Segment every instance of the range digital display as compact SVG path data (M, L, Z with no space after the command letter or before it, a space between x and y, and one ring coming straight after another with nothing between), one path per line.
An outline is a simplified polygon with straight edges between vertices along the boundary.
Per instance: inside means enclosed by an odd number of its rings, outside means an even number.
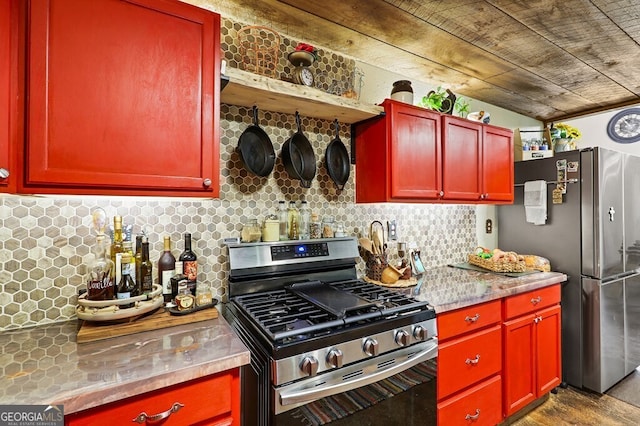
M280 245L271 247L272 260L282 260L313 257L329 256L328 244L324 243L308 243L306 244Z

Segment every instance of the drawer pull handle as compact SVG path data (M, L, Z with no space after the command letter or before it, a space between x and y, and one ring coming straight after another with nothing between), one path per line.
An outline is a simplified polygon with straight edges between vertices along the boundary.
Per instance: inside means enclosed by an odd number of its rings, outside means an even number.
M535 323L537 324L538 323L542 321L543 319L543 317L541 316L537 316L539 317L535 317L534 322Z
M478 363L480 359L480 355L478 353L475 358L476 359L471 359L467 358L465 362L468 365L474 365L478 364Z
M465 317L465 321L469 323L474 323L478 321L480 317L480 315L481 314L477 313L472 317L468 316Z
M535 305L539 304L542 300L541 296L536 297L538 298L532 298L531 301L532 304Z
M476 411L475 415L466 414L465 420L469 420L474 421L478 419L480 414L480 409L476 409Z
M172 414L178 412L184 405L176 401L172 406L172 407L165 411L154 415L149 415L144 412L141 413L131 421L141 424L147 423L148 424L155 424L165 420Z

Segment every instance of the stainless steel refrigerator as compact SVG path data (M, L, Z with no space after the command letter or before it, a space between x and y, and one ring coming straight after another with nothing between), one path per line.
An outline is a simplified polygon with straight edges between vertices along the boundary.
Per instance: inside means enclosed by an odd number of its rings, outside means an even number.
M603 393L640 365L640 157L601 148L590 148L585 150L556 153L555 157L515 163L515 204L497 207L498 244L501 249L543 256L549 259L553 270L566 273L569 280L562 285L562 356L563 380L573 386ZM524 201L524 186L526 181L545 180L547 189L547 218L545 224L537 225L527 222Z

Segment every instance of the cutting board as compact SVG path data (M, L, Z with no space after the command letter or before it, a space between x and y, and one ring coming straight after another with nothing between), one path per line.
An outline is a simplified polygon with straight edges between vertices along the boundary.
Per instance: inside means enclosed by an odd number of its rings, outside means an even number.
M89 342L116 337L185 324L213 319L218 317L218 311L215 307L198 311L185 315L172 315L167 311L162 308L150 314L127 323L104 323L85 321L84 320L77 335L77 343Z
M536 270L529 270L522 272L502 272L492 271L466 262L462 262L464 263L452 264L448 265L448 266L457 268L477 271L482 272L495 274L504 276L509 277L519 277L540 272Z

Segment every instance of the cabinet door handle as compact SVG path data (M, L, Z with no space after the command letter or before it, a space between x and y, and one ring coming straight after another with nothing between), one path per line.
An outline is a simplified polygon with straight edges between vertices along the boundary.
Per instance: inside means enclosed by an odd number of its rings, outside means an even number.
M476 409L476 411L475 415L467 414L466 415L465 420L470 420L474 421L478 419L480 414L480 409Z
M184 405L176 401L172 406L172 407L165 411L164 412L152 415L149 415L144 412L142 412L131 421L141 424L156 424L161 422L168 418L172 414L179 411Z
M9 171L8 170L4 168L0 168L0 178L5 179L9 177L10 175Z
M212 183L211 179L207 178L206 177L203 181L203 186L206 188L210 187L212 184Z
M470 323L474 323L477 322L481 314L477 313L472 317L468 316L465 317L465 321Z
M539 304L542 300L541 296L536 297L538 298L532 298L530 302L534 305L535 305Z
M467 358L465 362L468 365L474 365L478 364L478 363L480 359L480 355L478 354L477 354L474 359L471 359Z

